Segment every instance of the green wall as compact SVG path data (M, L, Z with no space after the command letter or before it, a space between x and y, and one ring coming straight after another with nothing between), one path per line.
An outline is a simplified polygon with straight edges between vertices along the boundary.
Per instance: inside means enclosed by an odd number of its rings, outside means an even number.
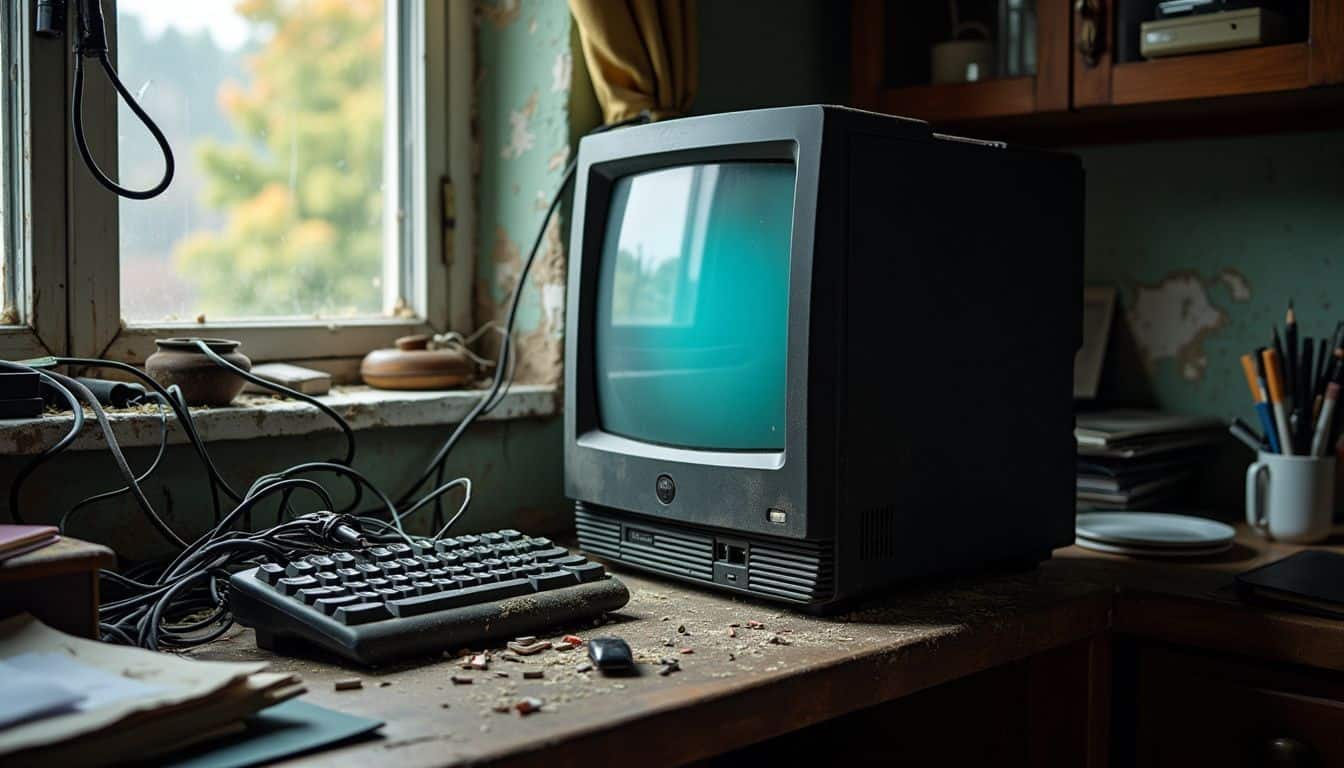
M1122 304L1107 364L1104 392L1113 400L1155 403L1176 410L1256 421L1238 359L1253 347L1269 343L1272 323L1282 327L1287 301L1294 299L1303 335L1329 334L1344 311L1344 221L1344 131L1200 140L1079 149L1087 172L1087 280L1119 287Z
M450 456L447 477L470 476L474 484L472 505L455 529L464 532L513 527L539 532L560 532L570 527L569 507L563 502L561 466L559 460L560 422L559 418L477 423L472 427ZM21 499L27 523L55 523L78 499L123 485L108 452L92 450L66 453L40 468L27 482ZM240 491L259 475L309 460L322 460L341 453L345 445L338 434L323 433L304 436L210 443L209 452L225 478ZM447 434L447 427L366 430L356 433L358 449L354 466L390 494L400 493L425 465ZM182 536L202 534L213 518L203 470L189 446L171 446L157 474L143 486L153 505ZM71 518L70 534L107 544L123 556L139 559L171 551L132 502L126 497L85 508ZM0 520L9 520L8 493L13 477L31 457L0 456L0 488L4 488ZM339 506L350 500L347 482L326 476L312 476L327 487ZM133 449L126 452L131 466L140 472L153 459L153 449ZM417 519L408 521L410 530L429 533L430 514L417 513ZM258 526L274 519L274 506L266 505L253 518Z

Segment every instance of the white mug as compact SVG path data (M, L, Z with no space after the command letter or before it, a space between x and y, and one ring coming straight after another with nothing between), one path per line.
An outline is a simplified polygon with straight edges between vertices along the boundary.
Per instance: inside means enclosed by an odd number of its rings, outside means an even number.
M1314 543L1325 539L1332 533L1335 462L1334 456L1321 457L1293 456L1260 452L1256 462L1249 466L1246 473L1246 506L1247 522L1262 535L1275 540L1297 543Z

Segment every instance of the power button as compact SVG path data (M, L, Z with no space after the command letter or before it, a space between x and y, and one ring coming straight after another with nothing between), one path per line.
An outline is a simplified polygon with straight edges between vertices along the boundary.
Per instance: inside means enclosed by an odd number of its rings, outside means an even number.
M668 474L662 474L657 477L655 489L657 497L660 502L665 505L670 504L675 497L676 491L675 481Z

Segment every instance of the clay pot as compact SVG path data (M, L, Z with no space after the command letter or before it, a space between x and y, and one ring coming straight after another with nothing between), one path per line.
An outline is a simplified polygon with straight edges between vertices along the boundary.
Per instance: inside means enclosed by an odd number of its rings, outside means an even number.
M158 350L147 359L145 364L146 372L163 387L179 385L188 405L226 406L242 391L246 381L207 357L196 345L197 337L180 337L155 340ZM209 348L227 361L247 371L251 371L251 361L237 350L241 342L222 339L202 338Z
M429 335L414 335L396 339L396 349L380 349L369 352L361 363L361 377L367 385L381 389L412 390L452 389L469 385L475 378L476 366L463 352L453 349L427 349L430 339Z

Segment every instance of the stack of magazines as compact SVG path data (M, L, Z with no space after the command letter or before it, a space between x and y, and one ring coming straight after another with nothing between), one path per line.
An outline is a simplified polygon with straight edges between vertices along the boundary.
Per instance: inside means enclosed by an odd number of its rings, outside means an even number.
M1180 497L1199 465L1208 458L1209 448L1225 435L1225 425L1217 419L1143 410L1110 410L1079 414L1076 418L1075 436L1078 444L1076 498L1078 509L1157 509Z

